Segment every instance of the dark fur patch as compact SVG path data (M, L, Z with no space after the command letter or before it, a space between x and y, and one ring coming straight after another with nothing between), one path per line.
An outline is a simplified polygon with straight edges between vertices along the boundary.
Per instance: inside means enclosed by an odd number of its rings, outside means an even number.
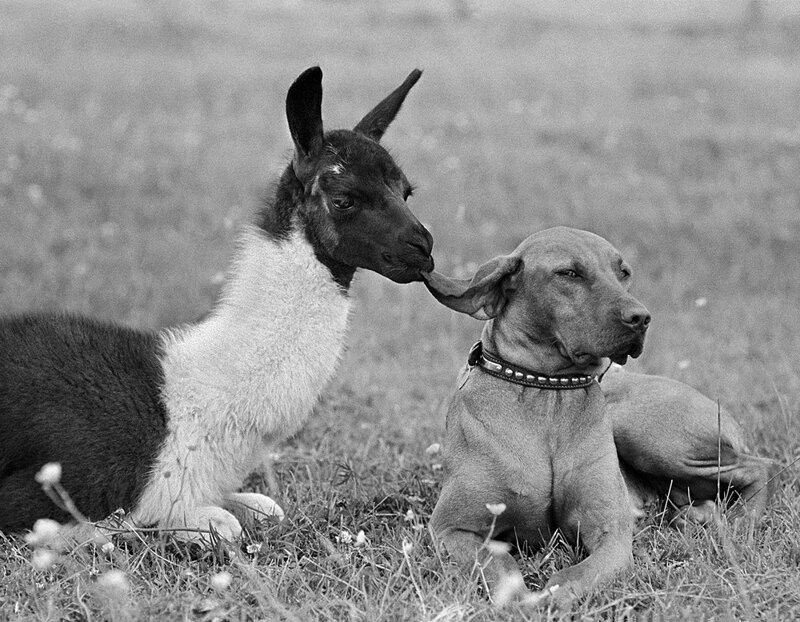
M315 224L300 207L308 198L304 186L297 178L291 165L288 165L274 190L274 196L263 203L256 216L255 224L277 242L286 240L294 229L299 225L313 249L318 260L328 268L334 280L344 291L348 290L355 272L355 268L335 260L324 247Z
M93 520L102 519L118 508L132 510L148 480L149 472L167 435L167 413L160 396L164 376L159 362L160 344L158 335L82 318L63 315L40 315L0 319L0 530L18 530L31 527L36 518L48 517L61 521L70 519L48 499L33 477L45 462L59 462L62 466L62 484L83 514Z

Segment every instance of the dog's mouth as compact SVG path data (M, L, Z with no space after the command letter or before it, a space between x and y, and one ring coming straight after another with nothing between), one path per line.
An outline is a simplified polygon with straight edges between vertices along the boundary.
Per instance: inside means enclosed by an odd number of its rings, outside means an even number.
M599 353L577 350L572 351L568 348L560 341L557 342L557 348L561 356L569 360L575 365L581 368L588 368L600 365L602 359L606 357L611 359L615 363L622 365L626 364L629 357L634 358L638 358L643 351L643 340L635 340L635 341L627 343L611 352L605 351Z
M599 365L602 357L596 355L592 353L580 351L572 351L565 346L562 341L557 341L557 348L560 355L564 358L571 361L576 366L580 368L587 368Z
M637 340L609 355L609 358L615 363L622 365L626 363L629 357L634 358L634 359L639 357L643 351L643 347L644 343L643 340Z

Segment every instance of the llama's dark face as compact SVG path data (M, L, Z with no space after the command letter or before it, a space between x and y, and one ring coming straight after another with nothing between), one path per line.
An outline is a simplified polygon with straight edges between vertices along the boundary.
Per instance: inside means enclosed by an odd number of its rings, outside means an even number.
M406 176L378 141L399 109L408 91L419 77L419 72L413 72L400 87L379 104L352 130L337 130L323 134L321 118L321 73L317 67L305 71L292 86L287 97L287 114L296 149L293 164L294 173L305 189L299 210L314 242L333 262L354 268L370 269L400 283L421 280L421 273L433 270L432 237L406 205L413 190Z
M312 223L319 240L333 259L352 267L370 269L400 283L419 280L421 271L433 270L431 236L406 205L413 189L407 178L384 149L372 140L350 131L336 131L325 135L325 147L310 182L306 198L307 221Z

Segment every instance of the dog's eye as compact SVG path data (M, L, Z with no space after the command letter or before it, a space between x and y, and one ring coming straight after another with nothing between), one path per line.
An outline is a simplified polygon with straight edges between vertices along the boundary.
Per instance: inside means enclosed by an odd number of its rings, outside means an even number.
M623 280L624 279L628 279L631 275L632 274L631 269L627 266L623 264L624 265L620 265L620 272Z
M341 211L346 211L350 209L354 206L354 201L352 197L346 196L342 196L331 199L331 203L336 210Z
M560 270L556 274L572 279L578 279L582 277L577 271L570 269Z

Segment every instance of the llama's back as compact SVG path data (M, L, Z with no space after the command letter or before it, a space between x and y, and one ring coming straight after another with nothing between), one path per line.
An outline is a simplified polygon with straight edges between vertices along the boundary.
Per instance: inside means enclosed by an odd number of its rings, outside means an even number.
M33 315L0 319L0 530L28 528L38 517L67 518L47 498L33 477L45 462L61 462L62 484L83 514L99 520L119 507L130 509L146 483L149 471L166 433L166 412L159 394L164 381L158 356L160 348L158 334L147 333L88 319L64 315Z

